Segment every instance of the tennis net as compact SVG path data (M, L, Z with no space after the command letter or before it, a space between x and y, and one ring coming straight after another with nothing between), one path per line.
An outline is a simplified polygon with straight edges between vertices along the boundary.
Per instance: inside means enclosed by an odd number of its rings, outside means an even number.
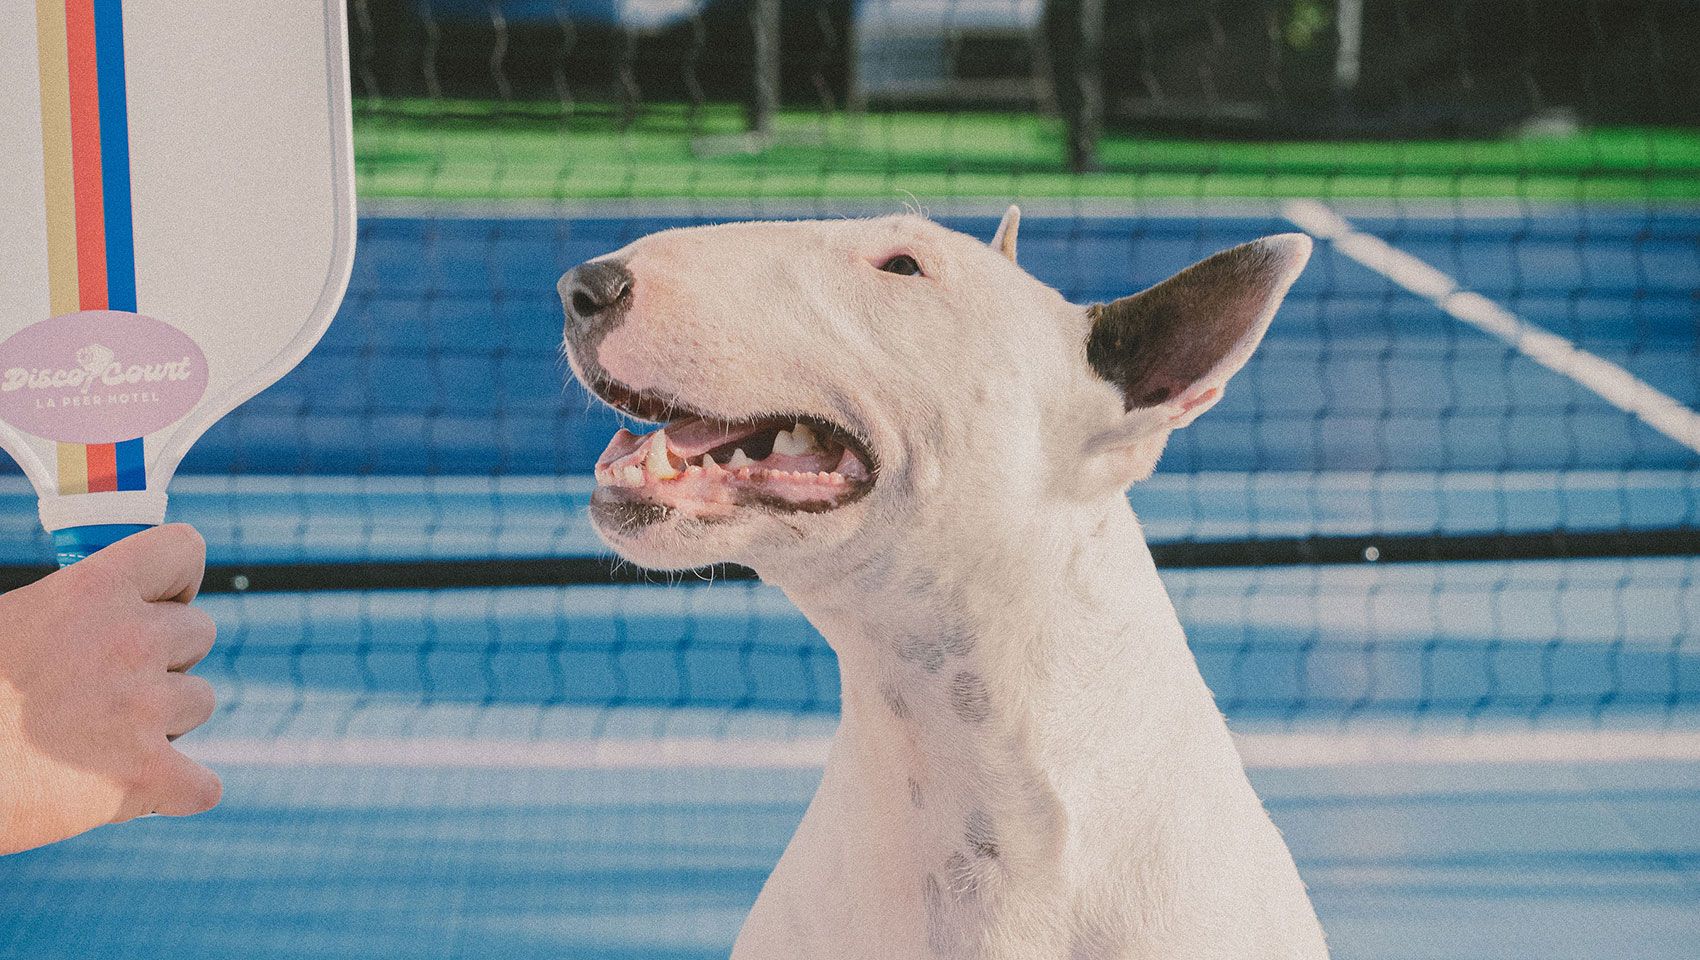
M591 464L619 421L563 377L555 281L566 268L662 228L743 218L880 214L918 203L946 225L988 237L1007 201L1023 203L1022 265L1079 303L1136 291L1217 250L1266 233L1305 229L1320 245L1261 349L1216 410L1172 440L1156 476L1131 494L1212 682L1230 715L1513 713L1643 707L1668 717L1700 698L1700 666L1684 642L1696 619L1695 553L1700 553L1700 118L1695 115L1700 66L1680 38L1700 22L1692 8L1659 2L1561 4L1537 19L1495 5L1277 2L1107 4L1005 0L604 4L547 0L351 2L361 223L354 279L337 322L301 368L210 430L180 469L173 502L211 541L210 592L468 590L496 613L431 626L441 645L475 653L458 688L478 703L503 701L494 661L531 650L536 675L618 676L649 695L606 693L613 703L834 709L830 654L806 628L745 616L724 641L671 625L652 637L625 623L619 655L597 640L602 674L563 667L564 648L539 639L475 591L605 585L583 596L647 596L648 574L611 560L584 521ZM311 645L236 641L237 659L368 653L372 623L306 615L315 598L250 601L297 609ZM12 584L40 575L49 552L13 470L3 575ZM744 644L756 643L813 680L754 683ZM543 703L595 701L603 682L548 688ZM676 653L628 669L618 659L648 648ZM405 696L444 688L428 669ZM352 704L397 694L378 683ZM332 686L357 689L358 669Z

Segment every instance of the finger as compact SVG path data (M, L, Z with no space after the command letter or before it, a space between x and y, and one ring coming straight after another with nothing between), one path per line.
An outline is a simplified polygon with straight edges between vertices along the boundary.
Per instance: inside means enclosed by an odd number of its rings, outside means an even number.
M176 602L157 602L149 605L148 618L152 629L163 635L163 649L169 671L180 672L189 670L201 661L211 650L216 639L217 627L211 616L199 608Z
M165 732L169 738L175 738L200 726L212 716L216 703L213 688L204 678L187 674L173 673L165 677L167 703L165 714Z
M166 816L187 816L203 812L217 805L222 796L222 783L216 774L175 750L166 750L168 756L162 760L163 770L151 804L152 811Z
M199 533L186 524L169 524L140 532L117 542L85 559L82 564L118 570L133 583L143 601L174 600L186 603L194 598L200 585L205 565L205 543Z

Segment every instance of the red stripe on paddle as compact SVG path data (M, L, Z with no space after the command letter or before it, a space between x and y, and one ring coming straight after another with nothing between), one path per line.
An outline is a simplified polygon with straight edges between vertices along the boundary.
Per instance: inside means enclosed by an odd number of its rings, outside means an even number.
M66 0L67 38L79 298L82 310L107 309L108 301L96 33L93 0Z
M87 446L88 488L89 493L115 491L117 487L116 453L115 444L95 444Z

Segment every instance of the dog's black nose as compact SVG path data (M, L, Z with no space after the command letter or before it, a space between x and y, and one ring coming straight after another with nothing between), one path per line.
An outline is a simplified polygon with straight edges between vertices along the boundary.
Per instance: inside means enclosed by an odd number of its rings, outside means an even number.
M618 260L594 260L578 265L564 274L557 285L566 312L566 333L568 337L583 337L592 332L614 325L623 314L629 301L634 278L629 270Z

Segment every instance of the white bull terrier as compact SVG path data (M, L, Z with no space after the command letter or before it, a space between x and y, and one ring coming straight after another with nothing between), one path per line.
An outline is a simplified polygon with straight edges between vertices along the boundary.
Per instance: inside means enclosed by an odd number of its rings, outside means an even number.
M916 216L817 222L747 223L664 231L574 269L561 278L567 356L581 381L618 410L666 425L643 437L621 430L598 462L591 512L598 534L626 559L653 569L683 569L732 560L782 588L838 653L843 713L819 790L737 939L735 960L966 958L1325 958L1324 937L1289 852L1252 789L1158 576L1125 490L1151 473L1169 433L1204 413L1253 351L1312 248L1305 235L1271 236L1210 257L1142 293L1083 309L1015 266L1017 210L1011 207L990 246Z

